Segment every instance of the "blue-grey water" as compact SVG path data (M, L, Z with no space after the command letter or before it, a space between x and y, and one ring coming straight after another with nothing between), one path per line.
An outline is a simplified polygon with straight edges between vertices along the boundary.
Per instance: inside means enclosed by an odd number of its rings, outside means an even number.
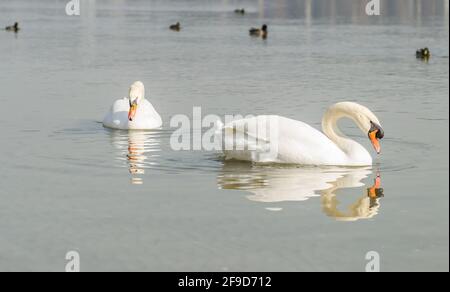
M339 0L222 1L190 0L164 1L125 0L119 1L81 0L81 16L65 15L66 0L29 1L21 0L2 0L0 4L0 27L19 21L22 30L17 34L0 30L0 271L64 271L67 251L79 251L83 271L364 271L367 263L366 252L379 252L382 271L448 271L449 267L449 21L448 1L382 1L381 16L366 16L363 1ZM376 158L374 168L362 169L263 166L225 162L216 153L204 151L172 151L169 143L173 130L169 123L174 114L192 115L193 106L201 106L203 114L276 114L304 121L318 128L325 108L342 100L357 101L372 109L382 122L386 135L382 142L382 155ZM144 82L148 98L163 117L164 129L148 132L124 132L107 130L99 123L113 101L126 95L128 86L136 79ZM265 40L249 38L247 29L264 23L269 24L269 38ZM344 123L343 130L369 148L367 138L350 123ZM428 63L415 59L415 49L428 46L433 54ZM180 21L184 29L177 33L168 30L168 25ZM378 172L383 190L371 188ZM233 9L246 8L246 15L234 15ZM375 193L385 195L378 198L367 196Z

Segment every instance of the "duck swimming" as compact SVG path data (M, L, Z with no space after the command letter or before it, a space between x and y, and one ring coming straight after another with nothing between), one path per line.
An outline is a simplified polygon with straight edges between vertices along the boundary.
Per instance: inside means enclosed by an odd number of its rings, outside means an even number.
M5 27L5 30L8 31L16 32L16 33L20 30L18 22L15 22L13 26L9 26Z
M175 23L177 24L170 25L170 26L169 28L174 31L180 31L181 29L181 27L180 22Z
M237 14L239 14L244 15L245 13L245 9L236 9L233 11Z
M122 130L147 130L160 128L162 125L162 120L160 116L149 101L145 99L145 89L143 83L139 81L135 81L130 87L128 97L115 101L110 110L105 117L103 121L104 127Z
M263 39L267 38L268 32L268 28L266 24L265 24L260 28L262 29L256 28L252 28L249 30L249 34L252 36L257 37L262 37Z
M418 49L416 52L416 58L421 59L429 59L431 57L431 53L429 49L426 47L424 48Z

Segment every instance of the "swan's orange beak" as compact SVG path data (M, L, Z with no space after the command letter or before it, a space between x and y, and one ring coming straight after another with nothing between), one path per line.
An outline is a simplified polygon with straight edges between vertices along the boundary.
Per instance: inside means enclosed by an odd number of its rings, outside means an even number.
M375 130L369 133L369 138L373 146L377 153L378 154L380 154L381 150L381 146L379 141L377 137L377 132L380 130Z
M368 134L370 140L373 146L377 153L378 154L380 154L381 150L381 148L379 140L383 138L384 136L384 132L382 128L378 124L371 122L371 127Z
M128 117L129 121L133 121L134 118L136 114L137 109L137 105L138 104L134 103L130 106L129 114L128 112Z

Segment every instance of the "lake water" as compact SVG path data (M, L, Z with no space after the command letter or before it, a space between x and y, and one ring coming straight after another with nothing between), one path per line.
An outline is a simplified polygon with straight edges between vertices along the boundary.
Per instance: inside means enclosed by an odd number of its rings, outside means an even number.
M449 271L449 52L448 1L382 1L382 15L369 17L364 14L364 5L352 5L351 1L224 1L189 0L165 1L81 1L81 17L69 17L64 12L66 1L49 0L39 1L0 1L0 27L18 20L22 28L18 35L0 30L0 271L64 271L66 252L79 251L82 271L365 271L367 251L379 252L382 271ZM192 115L193 106L202 106L202 114L276 114L304 121L319 129L323 112L329 105L342 100L357 101L372 109L382 122L386 135L382 142L382 155L376 158L373 169L262 166L225 162L215 153L203 151L172 151L169 143L172 132L170 121L174 114ZM148 98L163 117L164 128L156 131L131 133L107 130L99 123L113 101L126 95L128 87L136 79L144 82ZM269 24L269 38L265 40L249 38L247 29L264 23ZM366 136L350 123L343 123L344 130L373 152ZM414 50L425 45L431 49L432 57L428 63L416 60ZM178 33L169 31L167 26L180 20L184 29ZM383 190L371 189L378 172ZM243 16L234 14L233 9L240 7L248 12ZM367 196L384 193L378 198Z

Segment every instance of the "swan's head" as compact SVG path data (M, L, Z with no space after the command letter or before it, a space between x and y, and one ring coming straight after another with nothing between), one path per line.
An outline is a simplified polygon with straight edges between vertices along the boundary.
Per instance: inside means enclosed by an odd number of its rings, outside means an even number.
M374 148L378 154L381 152L381 148L379 140L384 137L384 132L382 128L379 120L372 111L371 111L366 107L354 102L341 102L332 106L327 112L324 117L324 131L327 127L327 121L330 119L335 121L342 117L346 117L351 119L355 121L355 122L362 131L367 134Z
M352 111L357 124L362 131L367 134L374 148L378 154L381 152L381 146L379 141L384 137L384 130L382 129L381 124L379 120L372 111L370 111L367 107L360 105L356 103L348 103L350 108Z
M134 118L136 114L138 106L142 99L144 99L145 93L145 88L142 82L138 81L136 81L130 86L129 93L129 101L130 107L128 117L129 121L133 121Z

